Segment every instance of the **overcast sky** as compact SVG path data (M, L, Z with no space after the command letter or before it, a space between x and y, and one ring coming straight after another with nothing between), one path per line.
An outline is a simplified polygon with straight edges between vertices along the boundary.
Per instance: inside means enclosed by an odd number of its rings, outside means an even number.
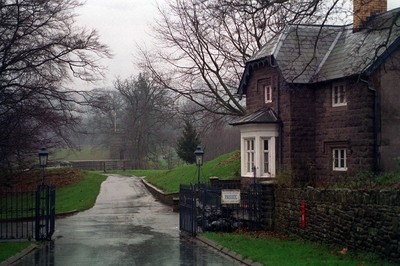
M99 83L95 86L102 87L111 86L113 81L118 77L125 78L131 75L137 75L138 71L133 62L137 45L151 47L150 28L150 24L153 23L157 13L157 3L162 4L163 0L86 0L86 4L77 10L78 15L78 23L90 29L96 29L100 36L100 40L109 46L114 56L111 60L104 62L108 69L106 79ZM86 85L90 87L94 85Z
M102 42L108 45L111 49L114 56L111 60L107 60L105 64L108 68L107 77L102 81L95 85L98 87L110 87L117 76L125 78L131 75L137 75L138 71L135 67L133 61L136 54L136 44L143 46L152 47L150 35L150 27L157 15L157 4L163 6L164 0L86 0L86 4L77 10L79 15L78 19L78 23L90 29L94 28L98 31ZM388 0L388 10L395 8L400 7L400 0ZM94 85L85 85L89 89Z

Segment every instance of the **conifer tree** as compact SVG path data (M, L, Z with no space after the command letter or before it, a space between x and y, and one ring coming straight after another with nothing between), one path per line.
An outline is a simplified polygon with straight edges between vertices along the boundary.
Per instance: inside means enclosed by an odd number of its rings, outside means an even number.
M186 120L184 128L181 136L178 140L177 142L177 146L176 150L179 157L186 162L191 164L195 162L195 157L194 152L196 148L200 143L199 137L197 132L193 125L190 121Z

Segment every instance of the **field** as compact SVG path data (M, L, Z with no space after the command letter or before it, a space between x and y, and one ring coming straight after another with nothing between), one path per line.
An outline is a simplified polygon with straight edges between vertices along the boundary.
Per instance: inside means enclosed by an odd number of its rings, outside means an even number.
M66 161L71 160L103 160L110 159L109 154L109 150L105 148L101 147L84 146L80 148L75 150L67 149L59 149L55 151L51 151L49 155L49 159L52 160Z

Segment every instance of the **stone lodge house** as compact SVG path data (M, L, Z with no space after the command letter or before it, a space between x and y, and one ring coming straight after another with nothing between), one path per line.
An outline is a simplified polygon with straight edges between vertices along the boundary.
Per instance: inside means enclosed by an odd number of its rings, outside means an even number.
M238 90L240 96L246 95L246 115L230 123L240 128L241 136L241 174L243 182L251 180L255 174L259 181L274 178L280 170L286 170L303 181L334 181L361 171L398 170L400 163L394 159L400 156L400 8L386 12L386 0L370 0L367 5L360 0L354 0L353 24L341 26L315 25L289 25L249 59L245 67Z

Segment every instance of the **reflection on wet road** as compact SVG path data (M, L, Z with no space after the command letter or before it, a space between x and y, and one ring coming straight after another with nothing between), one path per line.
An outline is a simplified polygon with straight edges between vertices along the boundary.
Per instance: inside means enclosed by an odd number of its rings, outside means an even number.
M238 263L227 258L197 242L179 237L179 218L177 213L173 213L170 208L158 202L154 198L146 189L139 178L116 175L110 175L106 181L102 184L101 191L93 208L87 211L56 221L56 231L53 237L54 240L35 252L23 258L16 265L139 265L238 265Z

